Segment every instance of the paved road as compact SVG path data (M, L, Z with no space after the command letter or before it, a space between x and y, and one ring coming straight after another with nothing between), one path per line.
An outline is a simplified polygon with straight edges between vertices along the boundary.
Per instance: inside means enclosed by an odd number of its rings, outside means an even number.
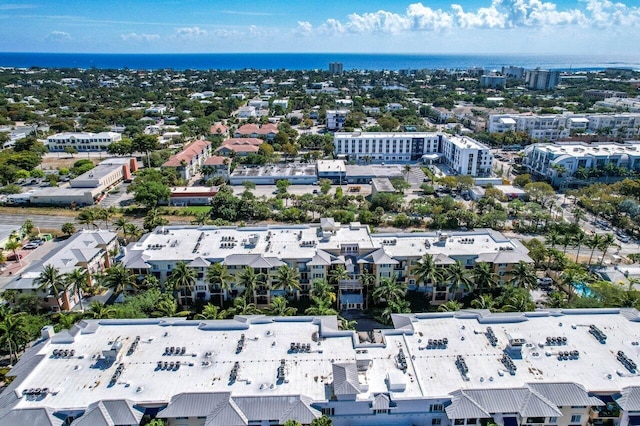
M63 224L68 222L76 224L76 228L81 229L88 225L82 225L77 222L76 217L62 216L38 215L26 215L17 209L15 214L10 214L4 213L0 214L0 223L8 225L22 225L26 219L31 219L34 225L43 229L60 229ZM129 220L138 226L142 226L143 219L133 219L129 218ZM99 221L98 225L102 227L104 223Z

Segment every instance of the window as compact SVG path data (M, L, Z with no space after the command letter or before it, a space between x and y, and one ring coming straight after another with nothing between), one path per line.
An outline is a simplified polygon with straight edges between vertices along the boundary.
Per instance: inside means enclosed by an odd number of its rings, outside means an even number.
M383 409L376 409L375 411L374 409L374 414L389 414L389 410Z
M571 423L580 423L581 421L581 415L572 415L571 418Z
M534 418L529 417L528 419L527 417L527 423L532 424L540 424L545 422L545 418L543 417L532 417Z
M474 425L478 423L476 422L478 422L476 418L468 418L466 424L469 425Z
M463 419L455 419L454 421L454 425L463 425L465 424L465 420Z
M437 426L441 425L442 421L442 419L440 418L433 418L431 422L432 426Z
M331 407L329 408L322 408L321 412L323 416L324 415L329 416L333 416L335 412L335 408Z
M550 417L549 419L549 423L551 424L555 424L557 423L557 419L559 418L556 417Z
M432 412L443 412L444 410L444 405L442 404L431 404L430 407L429 411Z

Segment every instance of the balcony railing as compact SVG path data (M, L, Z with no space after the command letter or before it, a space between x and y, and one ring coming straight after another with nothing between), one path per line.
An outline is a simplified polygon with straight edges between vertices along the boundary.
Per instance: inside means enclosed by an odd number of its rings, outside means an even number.
M363 288L362 284L359 280L355 280L351 279L352 280L341 280L339 283L339 289L342 290L360 290Z

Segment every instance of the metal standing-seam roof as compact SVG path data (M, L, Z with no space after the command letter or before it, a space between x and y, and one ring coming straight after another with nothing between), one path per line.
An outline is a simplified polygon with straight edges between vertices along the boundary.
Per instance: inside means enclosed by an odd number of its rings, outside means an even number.
M162 418L185 417L205 417L211 413L216 407L222 404L226 404L229 400L231 394L228 392L203 392L201 393L182 393L174 396L168 406L159 412L158 417Z
M374 410L389 410L390 406L390 398L388 395L384 393L379 393L381 394L376 395L370 407Z
M615 400L621 408L625 411L640 411L640 386L633 386L631 387L627 387L622 390L621 396Z
M237 405L233 399L229 399L226 403L222 403L215 407L211 413L206 417L205 426L243 426L248 425L248 420L244 414Z
M464 391L457 391L453 393L451 405L447 406L445 409L448 419L483 418L488 418L492 416L474 400L466 395Z
M132 401L124 399L119 400L112 400L100 401L105 406L115 425L124 425L139 424L142 419L145 410L136 407Z
M355 395L361 392L358 376L357 368L355 363L335 363L332 365L333 373L333 386L335 395Z
M466 396L476 402L477 405L489 413L495 413L516 412L527 417L548 417L561 416L562 414L555 405L539 394L527 388L516 388L514 389L501 389L467 390L465 392Z
M582 385L575 383L529 383L528 387L543 396L555 405L559 407L576 406L599 406L606 405L598 398L590 396L586 390Z
M60 426L63 424L63 420L54 415L54 411L50 408L33 408L31 409L19 409L10 411L0 419L0 424L4 425L19 426Z
M278 419L280 424L289 419L297 420L304 424L308 424L315 418L319 417L320 413L316 410L310 407L311 399L298 395L291 395L289 396L259 396L233 397L234 401L249 421L265 419Z

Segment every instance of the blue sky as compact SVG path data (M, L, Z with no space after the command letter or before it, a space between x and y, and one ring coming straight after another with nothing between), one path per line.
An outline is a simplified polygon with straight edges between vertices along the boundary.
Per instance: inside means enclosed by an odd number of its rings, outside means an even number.
M24 0L0 0L0 51L23 52L185 53L192 52L368 52L391 53L511 53L538 54L637 53L640 42L640 0L465 0L446 1L356 0L255 0L251 1L221 0Z

